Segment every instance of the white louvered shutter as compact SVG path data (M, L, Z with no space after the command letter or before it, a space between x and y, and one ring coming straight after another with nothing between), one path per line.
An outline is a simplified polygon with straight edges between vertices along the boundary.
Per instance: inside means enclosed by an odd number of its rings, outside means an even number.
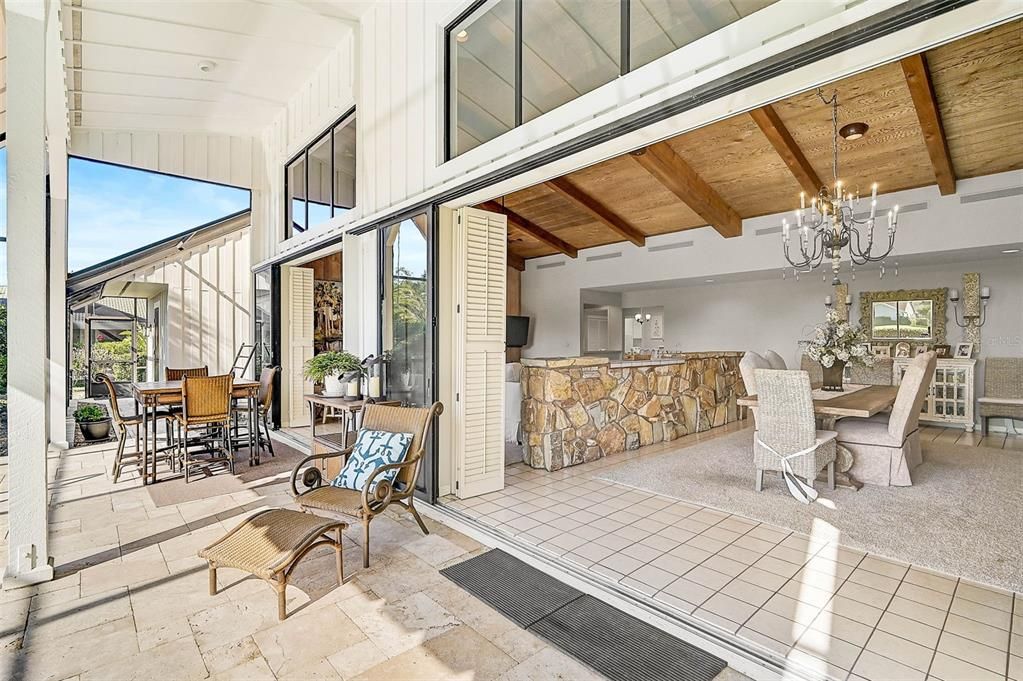
M456 213L455 242L457 250L455 283L457 331L455 335L456 369L456 393L455 416L456 440L456 495L463 499L504 488L504 373L505 355L507 223L506 216L470 208L463 208Z
M288 268L289 275L289 354L290 374L288 381L290 412L287 419L289 427L309 426L309 413L303 396L313 391L313 383L305 379L303 370L305 362L313 356L314 347L313 314L313 303L314 273L312 269L293 267Z

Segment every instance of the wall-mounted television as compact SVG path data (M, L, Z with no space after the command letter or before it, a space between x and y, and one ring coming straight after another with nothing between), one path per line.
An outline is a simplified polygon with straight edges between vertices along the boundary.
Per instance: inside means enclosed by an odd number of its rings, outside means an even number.
M528 343L529 321L529 317L523 316L513 316L509 315L506 319L506 346L510 348L518 348L523 347Z

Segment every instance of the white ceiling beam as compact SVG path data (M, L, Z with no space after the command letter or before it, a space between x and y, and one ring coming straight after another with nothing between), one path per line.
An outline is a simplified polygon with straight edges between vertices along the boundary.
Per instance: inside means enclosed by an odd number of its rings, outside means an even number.
M225 62L240 63L243 61L236 58L220 55L213 55L167 49L149 46L126 45L94 41L74 39L69 38L64 41L70 45L92 46L116 49L121 49L148 52L193 58L198 59L206 59L219 62Z

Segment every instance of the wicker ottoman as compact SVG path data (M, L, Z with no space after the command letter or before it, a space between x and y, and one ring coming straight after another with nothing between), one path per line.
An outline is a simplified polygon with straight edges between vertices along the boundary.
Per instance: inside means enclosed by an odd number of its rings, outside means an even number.
M348 525L344 522L288 509L272 509L255 514L243 522L218 541L198 552L199 557L208 561L210 596L217 593L216 572L218 567L236 568L250 573L270 583L278 595L278 614L280 621L286 618L286 589L288 577L304 556L316 547L327 545L334 547L339 584L344 582L342 534Z

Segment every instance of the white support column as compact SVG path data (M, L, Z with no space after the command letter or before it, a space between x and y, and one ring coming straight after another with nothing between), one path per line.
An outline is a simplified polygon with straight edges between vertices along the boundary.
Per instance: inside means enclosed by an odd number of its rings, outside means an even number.
M43 0L30 0L6 3L7 37L8 262L9 288L8 298L9 496L9 555L3 582L4 589L50 580L53 573L47 550L47 320L46 311L48 279L46 265L47 250L45 176L46 168L45 119L45 13Z

